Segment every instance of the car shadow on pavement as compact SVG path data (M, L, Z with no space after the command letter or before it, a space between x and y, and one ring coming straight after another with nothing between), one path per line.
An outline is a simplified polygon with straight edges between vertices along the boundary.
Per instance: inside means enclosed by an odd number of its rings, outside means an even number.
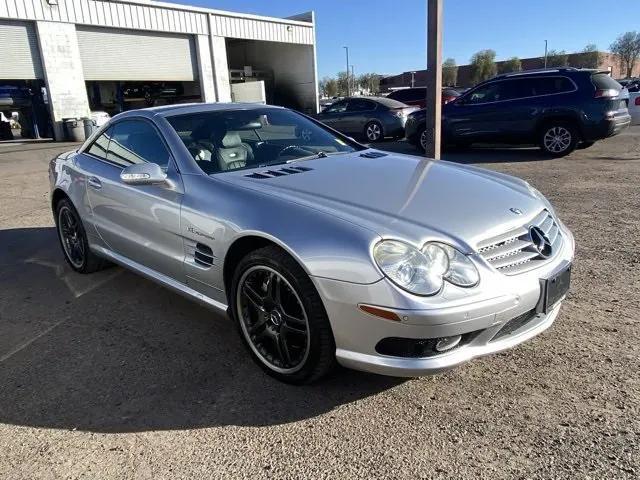
M170 429L187 429L219 425L260 426L292 422L316 416L342 405L399 385L402 380L343 370L317 385L298 387L285 385L268 377L252 362L230 320L145 279L115 266L87 277L77 274L65 266L54 228L0 230L0 383L0 422L25 426L105 432L125 432Z
M464 149L448 148L443 149L441 156L442 159L447 161L464 164L535 162L548 160L552 160L552 158L543 154L538 147L485 146L477 146ZM405 140L400 141L386 142L379 142L371 145L371 147L381 150L396 153L421 156L420 151L414 146Z

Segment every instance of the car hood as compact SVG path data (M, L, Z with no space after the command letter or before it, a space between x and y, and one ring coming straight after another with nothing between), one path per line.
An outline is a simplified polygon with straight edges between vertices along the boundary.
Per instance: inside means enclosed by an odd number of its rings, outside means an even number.
M546 203L534 194L527 183L514 177L482 169L440 161L433 161L409 155L387 154L372 150L328 157L267 168L247 170L219 175L219 179L269 194L322 211L372 230L384 238L401 238L418 243L430 240L444 240L470 252L475 250L479 242L525 224L544 208ZM306 170L296 173L289 167L300 167ZM372 153L381 157L367 158Z

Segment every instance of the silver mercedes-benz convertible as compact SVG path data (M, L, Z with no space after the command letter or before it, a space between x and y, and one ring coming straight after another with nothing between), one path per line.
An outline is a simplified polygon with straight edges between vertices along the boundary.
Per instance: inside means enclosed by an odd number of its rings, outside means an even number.
M542 332L552 324L569 287L575 240L542 194L523 180L486 170L370 149L300 113L277 107L243 104L189 104L130 111L116 116L76 150L59 156L50 162L51 201L62 250L71 268L86 275L114 262L207 305L229 313L255 361L270 374L289 383L307 383L322 377L337 364L360 370L398 376L415 376L439 372L476 357L510 348Z

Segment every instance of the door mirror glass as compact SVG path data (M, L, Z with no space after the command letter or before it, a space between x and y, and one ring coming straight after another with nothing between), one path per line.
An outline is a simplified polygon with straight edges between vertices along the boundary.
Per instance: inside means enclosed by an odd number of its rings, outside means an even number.
M167 176L166 174L158 164L152 163L141 163L137 164L131 165L123 169L120 175L122 182L131 185L147 185L162 184L166 182Z

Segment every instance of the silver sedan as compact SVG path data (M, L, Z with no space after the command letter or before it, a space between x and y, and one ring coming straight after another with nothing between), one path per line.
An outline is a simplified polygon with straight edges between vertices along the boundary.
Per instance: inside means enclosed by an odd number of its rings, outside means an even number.
M192 104L131 111L115 116L77 150L56 157L50 163L51 203L64 256L74 271L87 274L116 263L215 309L229 313L254 360L269 374L289 383L309 383L327 374L336 365L400 377L434 374L476 357L510 348L542 332L554 322L569 286L575 240L542 194L522 180L490 171L369 149L306 116L278 107L236 104Z

